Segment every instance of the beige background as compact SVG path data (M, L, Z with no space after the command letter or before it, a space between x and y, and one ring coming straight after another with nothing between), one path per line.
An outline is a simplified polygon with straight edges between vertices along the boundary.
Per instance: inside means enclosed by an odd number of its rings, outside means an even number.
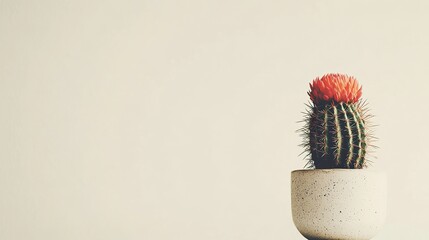
M295 131L307 98L308 81L327 72L341 72L355 75L364 86L364 98L368 99L376 117L379 151L372 169L384 169L390 177L388 219L385 227L375 240L427 239L427 217L429 213L428 158L429 130L428 122L429 6L425 1L163 1L34 1L0 0L0 240L129 239L162 240L303 239L292 224L290 206L290 171L305 166L298 156L300 139Z

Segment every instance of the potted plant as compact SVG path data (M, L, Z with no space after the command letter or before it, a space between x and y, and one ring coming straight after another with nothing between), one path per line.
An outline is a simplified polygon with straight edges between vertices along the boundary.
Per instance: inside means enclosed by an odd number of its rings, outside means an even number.
M372 146L370 142L373 137L369 128L368 120L370 116L366 108L366 104L361 100L362 88L354 77L341 74L328 74L316 79L310 84L309 94L311 101L305 114L305 125L300 131L304 140L302 145L308 161L307 165L309 169L299 170L291 172L291 197L293 221L298 230L308 239L369 239L376 235L382 226L386 215L386 200L387 196L386 177L384 173L368 170L368 147Z

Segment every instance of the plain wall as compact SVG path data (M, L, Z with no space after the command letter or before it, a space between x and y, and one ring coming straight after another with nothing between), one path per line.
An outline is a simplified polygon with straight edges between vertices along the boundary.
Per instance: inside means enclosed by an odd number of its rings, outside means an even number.
M316 77L333 71L353 75L363 84L364 98L368 100L377 124L376 135L380 138L371 169L386 171L389 177L389 213L385 227L375 240L428 239L427 224L429 193L428 157L429 133L428 114L429 82L429 5L427 1L177 1L48 1L0 0L0 239L9 240L97 240L137 239L154 240L303 239L293 225L290 206L290 171L304 167L305 161L299 157L301 140L296 131L307 101L308 83Z

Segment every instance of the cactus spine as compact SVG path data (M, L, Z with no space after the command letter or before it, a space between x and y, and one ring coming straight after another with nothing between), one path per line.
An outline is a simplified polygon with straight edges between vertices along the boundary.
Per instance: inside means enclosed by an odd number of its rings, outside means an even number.
M309 93L313 104L308 105L309 109L306 113L305 126L301 129L304 140L305 151L310 158L309 165L317 169L331 169L336 168L359 169L367 166L367 160L366 160L368 141L372 136L367 133L366 126L367 111L363 103L359 100L361 95L361 89L355 79L346 75L336 74L328 74L319 79L314 80L310 86L311 90Z

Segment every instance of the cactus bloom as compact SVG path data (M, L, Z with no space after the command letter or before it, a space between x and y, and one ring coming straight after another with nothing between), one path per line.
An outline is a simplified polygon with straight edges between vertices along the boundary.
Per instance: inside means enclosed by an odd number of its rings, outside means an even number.
M310 85L310 90L308 93L312 101L316 104L326 102L334 101L338 103L344 102L347 103L356 103L360 98L362 94L362 88L354 77L341 74L327 74L320 78L316 78Z

